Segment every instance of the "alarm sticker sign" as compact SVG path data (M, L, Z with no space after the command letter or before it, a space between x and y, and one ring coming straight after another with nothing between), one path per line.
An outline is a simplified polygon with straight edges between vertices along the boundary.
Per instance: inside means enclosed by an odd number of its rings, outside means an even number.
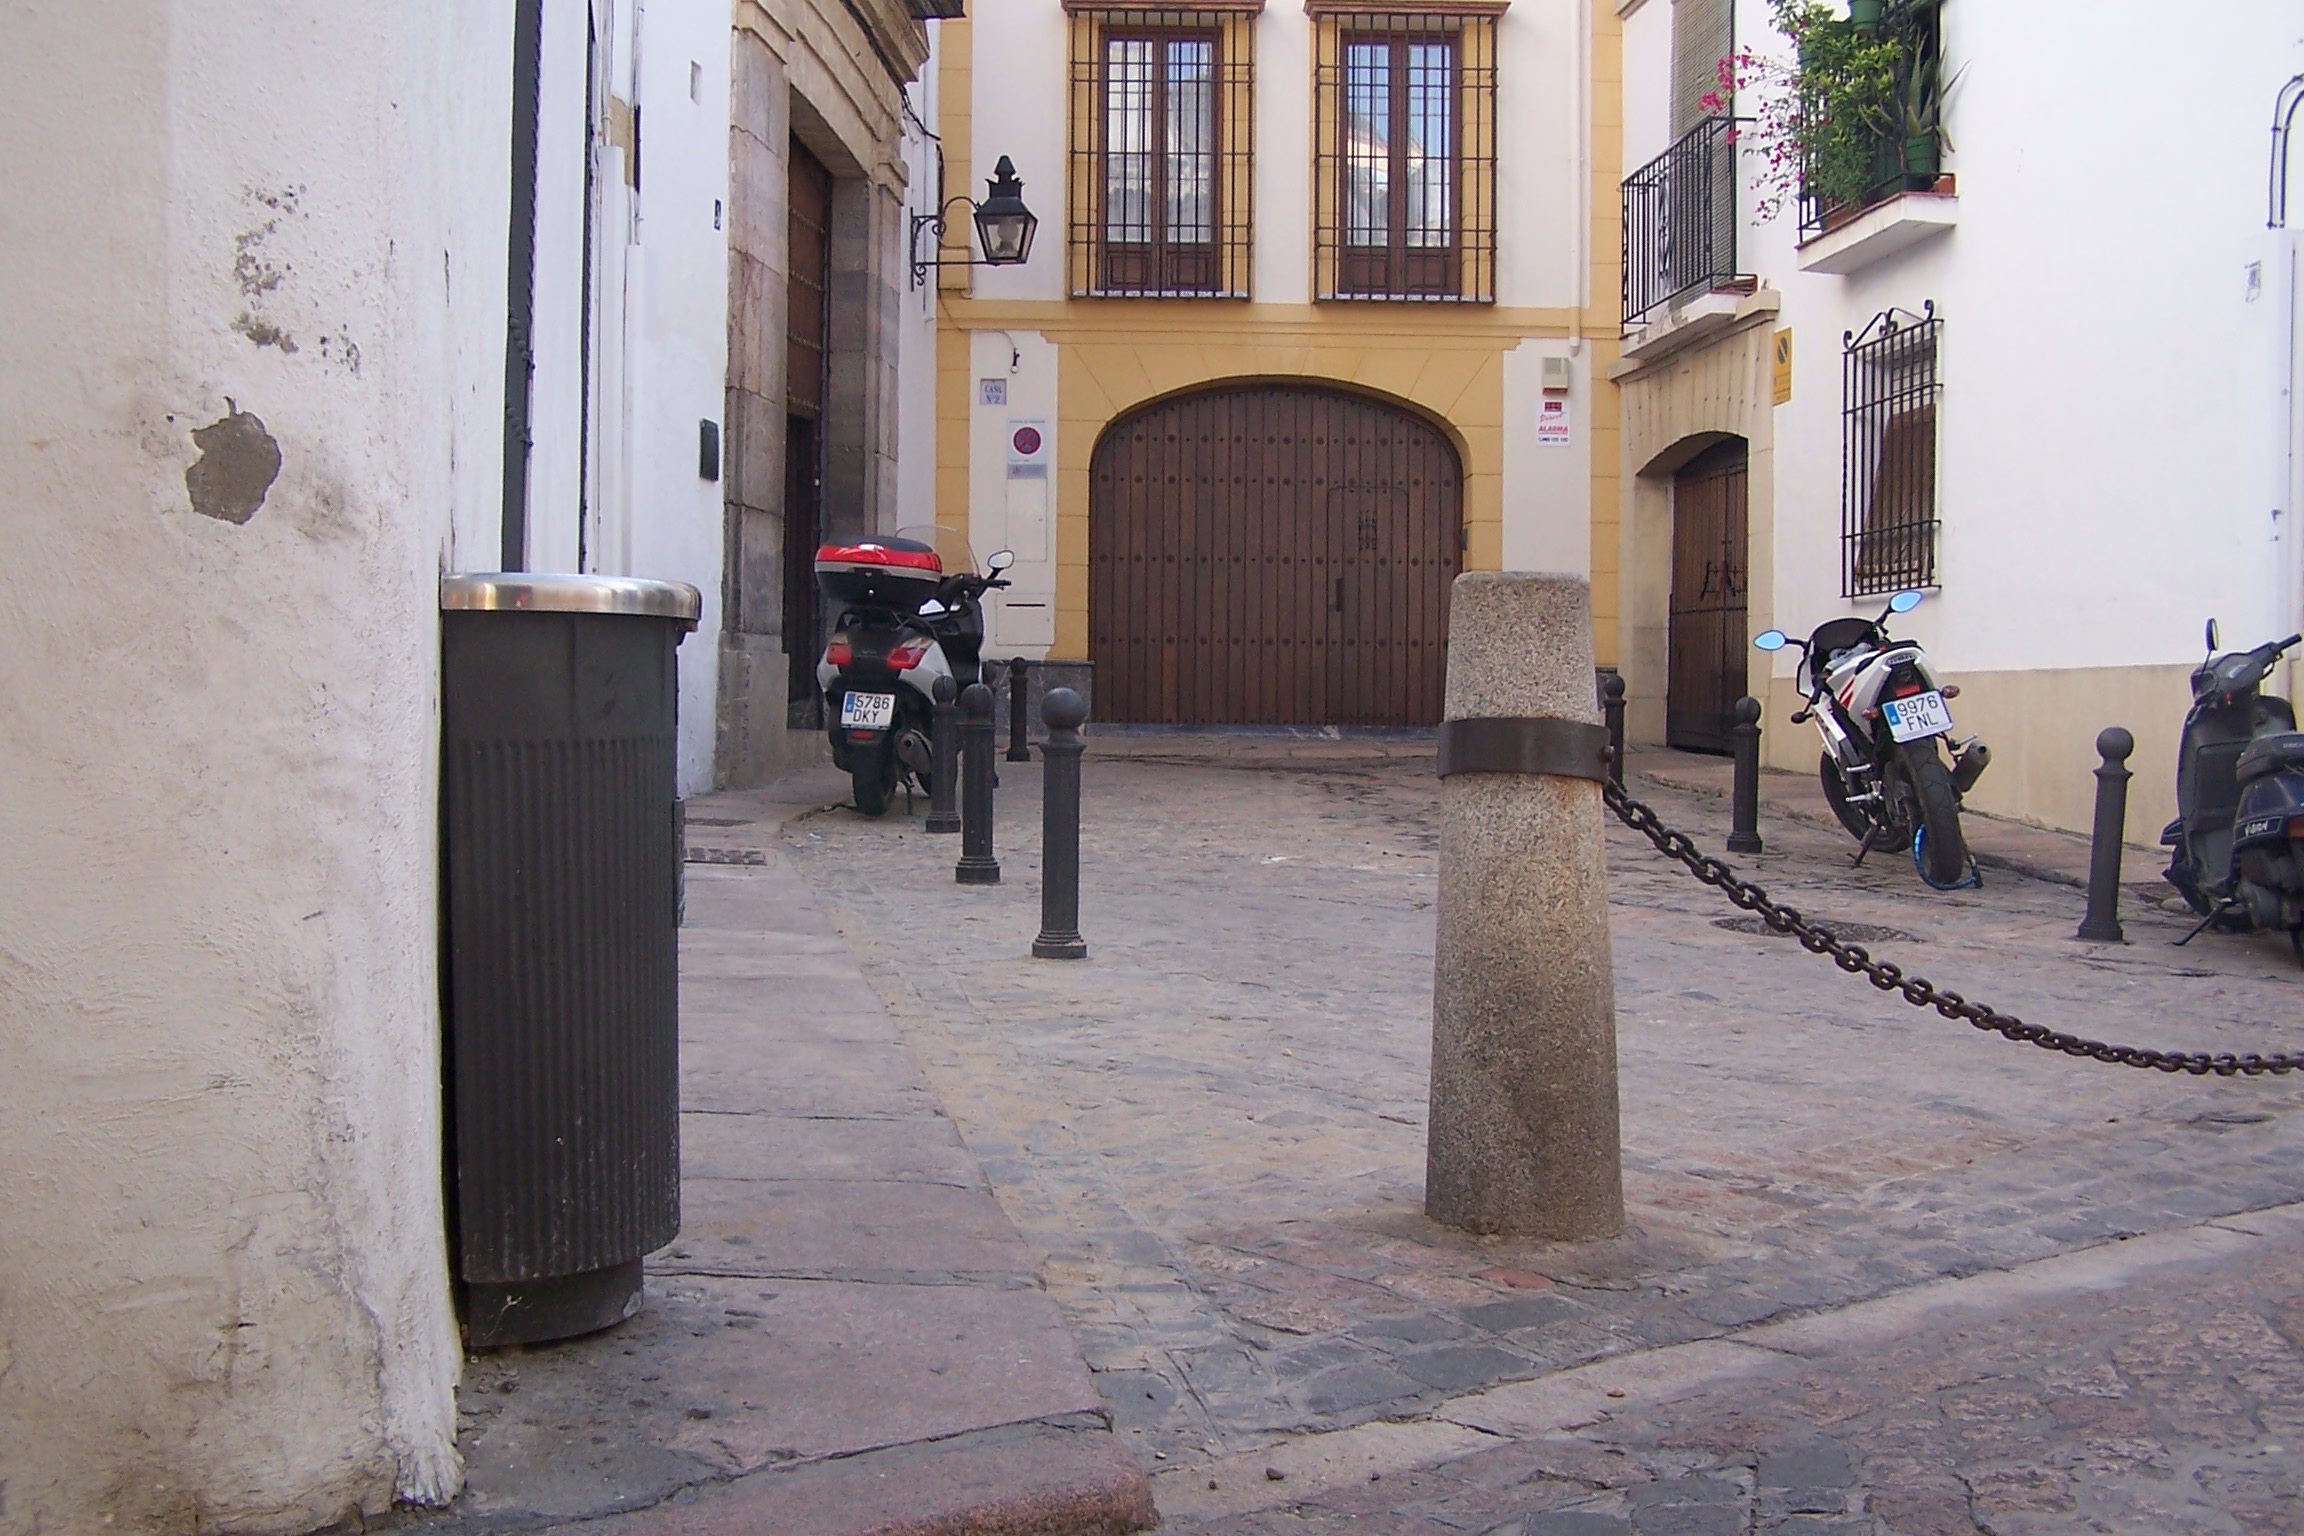
M1563 395L1547 395L1541 402L1536 431L1537 446L1566 447L1572 443L1571 421L1568 398Z

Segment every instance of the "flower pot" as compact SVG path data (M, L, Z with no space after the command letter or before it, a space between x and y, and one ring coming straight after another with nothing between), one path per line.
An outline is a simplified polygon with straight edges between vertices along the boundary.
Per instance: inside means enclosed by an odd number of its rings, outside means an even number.
M1850 0L1850 20L1858 30L1869 32L1877 31L1883 19L1884 0Z
M1940 171L1940 142L1933 133L1908 137L1903 144L1903 167L1908 181L1920 189L1932 187Z

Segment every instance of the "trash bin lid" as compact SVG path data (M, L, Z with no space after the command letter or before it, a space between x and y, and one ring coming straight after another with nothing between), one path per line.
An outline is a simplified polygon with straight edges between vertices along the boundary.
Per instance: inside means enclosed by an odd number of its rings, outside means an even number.
M701 593L688 583L593 575L497 572L447 575L441 579L440 604L444 611L525 611L609 614L674 619L693 630L701 614Z

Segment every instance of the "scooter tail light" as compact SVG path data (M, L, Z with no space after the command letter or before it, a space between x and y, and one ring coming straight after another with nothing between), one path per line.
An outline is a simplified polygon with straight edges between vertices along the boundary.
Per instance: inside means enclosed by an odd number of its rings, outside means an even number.
M825 659L828 664L836 668L845 668L853 664L853 647L848 637L844 635L835 635L826 647Z
M900 643L889 652L886 660L889 667L899 672L907 671L919 665L925 660L933 642L923 638L913 638Z

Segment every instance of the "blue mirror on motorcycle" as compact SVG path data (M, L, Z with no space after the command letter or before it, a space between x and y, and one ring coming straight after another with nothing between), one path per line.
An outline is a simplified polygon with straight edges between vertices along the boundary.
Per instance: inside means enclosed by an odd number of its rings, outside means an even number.
M1915 590L1904 590L1892 595L1889 606L1891 611L1897 613L1908 613L1921 604L1925 597L1923 592Z
M1756 648L1772 652L1785 648L1789 642L1785 633L1779 629L1769 629L1754 637L1753 643Z

